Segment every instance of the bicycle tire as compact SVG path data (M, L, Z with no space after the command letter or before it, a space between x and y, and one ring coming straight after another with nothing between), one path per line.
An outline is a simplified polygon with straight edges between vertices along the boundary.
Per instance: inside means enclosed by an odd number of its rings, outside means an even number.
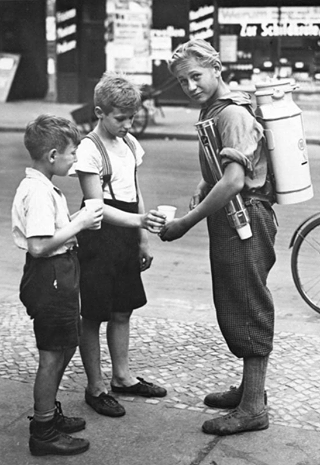
M293 246L291 257L291 269L294 283L300 295L307 304L314 310L320 314L320 216L312 221L304 225L297 233Z
M130 132L135 136L141 135L144 131L146 128L148 124L149 114L148 109L143 105L142 105L134 117L134 118Z

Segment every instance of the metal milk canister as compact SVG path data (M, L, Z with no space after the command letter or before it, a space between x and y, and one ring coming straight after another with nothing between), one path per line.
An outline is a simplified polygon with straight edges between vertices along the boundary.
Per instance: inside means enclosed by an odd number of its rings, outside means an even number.
M302 202L308 200L313 197L313 190L311 180L306 141L304 131L301 111L292 98L292 93L295 87L293 83L289 80L271 80L273 81L257 83L255 95L257 103L257 107L255 112L257 119L263 126L270 158L271 166L273 172L276 195L277 204L292 204Z

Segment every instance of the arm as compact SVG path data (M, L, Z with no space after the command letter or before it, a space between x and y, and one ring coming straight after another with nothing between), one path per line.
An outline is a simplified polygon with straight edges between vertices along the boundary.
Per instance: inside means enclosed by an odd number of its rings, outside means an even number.
M150 268L153 258L150 253L149 243L148 238L147 231L144 229L140 229L139 234L140 242L139 240L140 250L140 268L142 272ZM145 210L144 203L140 188L138 182L137 178L137 186L139 202L138 205L138 210L139 214L144 214Z
M192 210L206 197L212 186L209 184L203 179L201 179L195 190L195 191L190 201L189 205L189 209Z
M148 213L134 214L125 212L105 204L103 210L103 221L114 225L135 228L144 228L154 233L153 229L163 225L165 221L163 216L153 209ZM78 174L82 191L85 199L94 198L102 198L102 190L99 175L78 171Z
M38 258L47 256L77 234L83 229L93 227L99 223L102 219L102 210L90 211L84 208L72 216L70 223L62 228L57 230L53 236L34 236L27 239L28 247L28 251L33 257Z
M205 199L186 215L180 219L174 220L166 225L162 230L160 234L162 240L169 241L177 239L181 237L190 229L203 219L222 208L236 195L243 189L245 176L244 167L237 163L233 162L226 166L223 176L211 190L208 194Z

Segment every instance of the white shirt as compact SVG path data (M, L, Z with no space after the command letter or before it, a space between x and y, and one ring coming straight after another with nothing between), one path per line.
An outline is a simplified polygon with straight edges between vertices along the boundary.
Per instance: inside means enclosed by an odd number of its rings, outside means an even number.
M137 197L135 183L135 157L130 149L123 139L119 138L119 142L123 144L122 150L121 154L115 151L107 150L112 168L112 175L111 179L112 187L116 199L126 202L135 202ZM77 149L77 161L69 171L69 175L75 175L77 171L99 175L102 182L103 167L101 155L96 146L90 139L84 137ZM136 154L137 166L141 165L144 151L140 144L135 137L129 134L127 136L133 140L136 148ZM108 184L104 188L103 197L106 199L112 199Z
M65 197L62 193L46 176L36 169L30 168L26 168L26 177L21 182L16 192L13 203L12 210L12 231L15 244L21 249L28 250L27 239L32 237L53 236L57 230L62 228L70 222L70 217ZM52 256L64 253L78 242L74 235L64 244L47 256Z

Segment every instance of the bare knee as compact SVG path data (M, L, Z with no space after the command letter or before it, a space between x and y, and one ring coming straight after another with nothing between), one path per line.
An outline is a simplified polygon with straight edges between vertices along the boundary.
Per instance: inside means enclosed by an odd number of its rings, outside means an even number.
M129 321L132 314L132 311L127 311L129 312L117 312L113 313L110 322L112 323L123 324L127 324Z

